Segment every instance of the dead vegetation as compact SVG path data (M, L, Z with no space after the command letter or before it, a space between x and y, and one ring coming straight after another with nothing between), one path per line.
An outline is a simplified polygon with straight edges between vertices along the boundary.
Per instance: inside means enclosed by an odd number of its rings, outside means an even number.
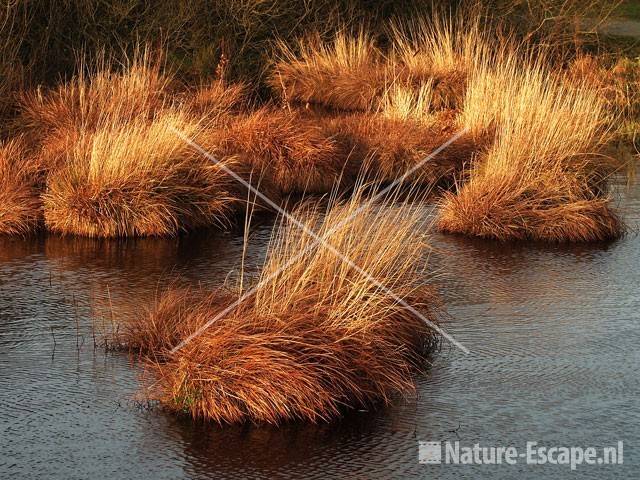
M46 226L52 231L97 237L169 235L203 226L222 225L227 221L233 199L229 193L232 179L222 170L220 164L213 164L175 134L177 130L198 141L200 127L180 114L164 112L150 121L139 120L120 125L102 127L93 132L82 132L77 142L65 153L64 165L48 175L46 191L43 195ZM232 160L224 160L226 164L233 165Z
M37 180L37 170L26 154L24 144L20 138L0 143L0 234L26 235L34 232L42 221L42 213L41 204L36 186Z
M433 289L425 283L426 223L419 202L394 205L392 197L379 204L365 203L360 189L349 201L333 203L324 214L315 206L307 205L294 213L307 227L353 260L355 265L373 277L374 282L321 245L316 245L314 236L284 220L273 240L254 295L220 318L215 317L238 296L223 290L210 293L177 290L166 292L152 310L132 323L125 334L125 343L141 352L158 379L152 390L169 409L219 423L254 422L276 423L298 419L315 422L335 418L345 410L387 403L397 394L406 394L414 389L413 375L424 367L422 357L436 345L436 334L425 322L407 309L376 282L383 284L433 323L439 319L438 303ZM174 354L168 351L212 319L217 320Z
M445 194L439 224L443 231L461 233L502 240L527 239L550 241L592 241L616 238L623 232L622 224L610 207L606 193L606 181L611 172L622 167L618 161L605 155L604 148L610 142L612 119L601 96L589 86L570 87L538 61L528 60L523 61L515 57L498 57L495 61L480 67L471 80L461 118L465 126L475 134L492 133L495 137L493 143L472 168L468 182L459 186L457 192Z
M445 195L440 224L441 230L502 239L586 240L615 237L623 231L621 221L609 208L606 179L623 168L623 161L612 159L613 127L620 115L632 115L638 101L634 67L623 63L606 69L590 57L579 58L563 70L537 48L518 43L513 36L483 26L482 15L440 14L432 18L397 21L386 26L387 44L364 28L346 28L329 38L318 33L304 37L295 44L282 42L268 80L280 101L257 104L245 85L226 82L226 63L220 63L218 78L193 88L164 73L161 63L142 47L124 66L105 59L57 87L23 92L15 127L26 138L25 150L36 170L47 228L57 232L95 236L168 235L204 226L226 224L244 205L249 194L239 183L223 178L223 164L233 165L233 171L279 202L291 195L320 194L352 188L359 173L386 182L398 179L428 159L403 181L457 188ZM207 158L181 142L174 130L176 122L213 156ZM465 130L461 137L430 159L429 155L458 132ZM570 223L584 220L572 236ZM561 214L564 207L581 216ZM587 205L593 205L597 213L589 214Z

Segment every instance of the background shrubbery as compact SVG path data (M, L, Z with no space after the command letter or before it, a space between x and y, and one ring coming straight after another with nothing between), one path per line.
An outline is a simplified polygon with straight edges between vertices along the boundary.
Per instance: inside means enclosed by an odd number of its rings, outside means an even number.
M428 15L434 9L482 8L485 13L515 29L525 36L550 39L554 42L575 41L578 32L584 33L584 25L577 21L578 16L596 19L608 16L621 0L335 0L6 0L0 8L0 116L5 117L13 107L11 92L43 84L53 84L76 73L81 58L113 53L118 57L132 53L140 43L149 43L165 53L168 67L189 82L196 82L215 76L220 60L224 58L225 74L229 79L248 82L264 94L264 73L272 58L272 46L275 39L290 41L312 31L328 35L353 25L368 24L376 32L384 32L389 19Z
M328 33L346 25L365 22L374 23L390 17L428 8L430 0L223 0L182 0L168 1L128 0L14 0L2 5L2 54L4 70L27 70L36 82L51 82L74 71L79 52L114 51L131 51L136 44L149 42L166 48L170 65L183 74L192 77L206 77L212 75L222 54L229 60L229 74L237 78L254 80L263 71L271 41L276 38L287 40L312 30Z

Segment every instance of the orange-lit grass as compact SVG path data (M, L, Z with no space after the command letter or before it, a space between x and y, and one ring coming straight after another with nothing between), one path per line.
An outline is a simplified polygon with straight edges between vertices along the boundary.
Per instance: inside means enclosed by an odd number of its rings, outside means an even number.
M25 92L21 98L20 112L17 122L18 126L27 136L33 144L41 146L40 162L44 168L55 168L59 166L65 154L79 138L79 132L93 131L107 124L125 124L130 121L149 119L167 103L169 86L172 79L162 72L161 64L152 60L152 53L148 50L140 51L127 65L119 66L106 59L98 60L94 66L81 68L80 73L69 81L49 90L39 90Z
M445 149L428 159L432 153L455 135L458 130L455 112L448 111L419 118L388 116L383 113L376 114L366 113L336 116L320 120L324 129L340 147L343 157L347 159L350 171L366 170L369 176L386 181L398 179L422 161L423 165L405 179L408 183L417 181L423 184L432 184L449 181L461 173L465 165L470 162L475 152L481 148L482 141L480 137L474 138L470 135L464 135Z
M169 348L211 319L236 297L225 290L206 294L172 290L164 295L152 311L138 319L127 331L126 342L133 348L139 348L158 379L153 390L169 409L221 423L231 423L248 421L274 423L296 419L315 422L339 416L343 410L387 403L397 394L406 394L414 389L413 375L423 367L423 355L437 344L434 331L400 304L389 294L323 247L311 245L315 239L284 221L270 246L256 294L214 323L175 354L169 354ZM306 225L433 322L439 318L436 295L425 279L425 218L418 203L367 206L350 221L342 224L364 201L358 190L352 200L335 204L323 214L317 207L306 206L295 213ZM301 258L293 259L308 247L309 251ZM294 260L289 268L279 271L289 260Z
M216 125L210 130L206 139L206 146L217 156L226 156L235 155L242 159L245 178L248 170L253 170L255 177L262 179L264 188L268 190L270 185L278 194L303 193L328 193L340 182L345 159L340 157L336 143L325 135L319 126L297 113L269 108L262 108L250 113L231 118L228 122Z
M465 14L452 17L442 13L427 19L423 18L393 24L389 29L391 48L383 50L377 46L373 36L362 29L354 33L340 32L330 41L323 41L319 35L311 35L299 41L293 48L283 44L269 81L284 101L320 104L341 110L371 111L376 109L382 98L389 89L398 87L420 91L426 87L430 92L429 107L435 109L459 108L463 100L469 74L484 57L496 53L487 34L480 26L480 15Z
M248 105L248 89L246 85L242 84L228 84L221 80L214 80L195 89L186 91L183 96L183 102L186 108L190 110L198 116L204 116L210 119L215 119L229 114L242 112Z
M472 168L469 181L459 187L457 192L445 194L439 221L440 230L502 240L527 239L559 242L566 241L594 241L618 237L624 230L622 223L611 209L606 194L606 180L612 171L621 167L617 161L604 155L604 148L611 139L612 118L608 112L604 101L597 91L587 85L569 87L539 61L522 61L513 56L480 65L472 77L460 121L475 135L495 135L495 141Z
M393 47L389 60L390 68L395 72L398 83L416 88L428 85L431 91L431 107L437 109L460 108L465 94L468 79L475 66L483 62L485 58L496 54L503 46L494 45L489 39L487 30L480 27L480 14L465 9L463 14L452 15L441 12L428 18L420 17L392 25L390 30Z
M321 104L344 110L369 110L383 91L387 82L385 78L387 74L384 65L381 52L375 45L373 38L362 29L357 34L338 33L331 42L323 42L318 35L313 35L299 41L294 48L280 43L280 54L270 78L270 83L286 102L305 102Z
M474 177L456 194L446 193L439 222L440 229L446 232L459 233L504 241L511 240L536 240L550 242L589 242L615 239L624 233L624 224L612 209L608 198L584 194L585 185L578 185L578 190L572 191L571 186L564 183L569 177L541 178L539 182L524 184L514 171L511 175L500 178L490 177Z
M26 155L22 139L14 139L0 143L0 234L12 234L25 235L33 232L38 226L42 218L42 210L37 185L37 169L33 162Z
M224 223L234 200L229 193L231 179L215 164L206 159L176 135L175 129L198 142L201 127L183 114L168 111L157 115L153 120L132 120L126 123L105 124L93 131L80 131L78 141L65 151L63 165L49 174L44 199L45 222L48 228L56 232L96 237L141 236L152 235L174 235L183 230ZM223 160L228 164L233 164L233 160Z

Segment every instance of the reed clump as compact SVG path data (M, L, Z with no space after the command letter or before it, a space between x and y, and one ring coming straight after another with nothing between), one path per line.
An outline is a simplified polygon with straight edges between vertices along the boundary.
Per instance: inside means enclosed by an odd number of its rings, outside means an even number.
M620 166L616 160L606 156L604 149L611 139L612 118L602 97L587 85L575 87L566 85L559 76L552 73L539 61L522 61L512 56L482 65L472 78L461 117L463 124L474 134L491 134L495 136L494 142L471 169L468 182L458 187L457 192L445 194L439 220L440 230L502 240L527 239L550 241L592 241L616 238L624 232L623 224L612 210L606 192L606 182L609 175Z
M21 139L14 139L0 143L0 234L25 235L31 233L37 229L42 219L42 209L37 187L37 169L26 153L24 144Z
M265 191L273 190L277 197L294 193L328 193L341 182L343 166L341 162L345 159L340 156L336 143L323 132L319 125L295 111L287 111L270 107L265 107L251 112L239 114L210 129L206 142L207 148L216 156L236 156L242 161L241 172L245 178L252 172L254 180L260 178Z
M286 101L321 104L342 110L367 110L372 108L376 99L382 94L388 73L385 67L382 54L375 44L373 37L363 29L354 34L338 32L332 41L326 43L317 35L302 39L293 47L281 42L279 56L269 80L270 84Z
M439 319L438 301L434 290L425 283L425 217L418 203L396 205L363 203L361 188L350 201L336 203L324 212L311 205L302 206L295 214L310 229L368 273L374 281L321 245L316 245L314 236L285 221L280 226L271 244L253 296L220 317L215 317L241 293L231 294L226 290L205 294L195 291L171 291L161 297L154 309L139 318L126 330L125 343L140 351L158 378L152 390L169 409L220 423L255 422L278 423L296 419L314 422L335 418L345 410L387 403L397 394L404 394L414 389L413 375L423 368L423 356L437 344L436 334L427 324L398 302L389 290L420 312L431 323ZM213 323L174 354L169 349L213 319Z
M77 142L65 151L63 166L48 174L46 191L43 195L46 226L52 231L94 237L107 237L161 235L174 235L181 231L209 225L224 224L230 212L230 206L234 200L229 192L231 180L223 170L220 163L212 163L180 138L176 132L180 132L198 143L201 127L184 114L168 111L156 115L152 120L139 119L124 123L107 124L92 131L81 131ZM232 165L233 159L222 159Z
M444 184L449 183L463 172L465 165L471 161L474 154L480 147L481 140L464 134L454 142L434 155L430 155L457 134L457 121L453 112L444 112L419 119L364 113L329 117L321 121L324 130L339 146L343 156L347 161L351 171L361 171L371 177L387 182L401 179L406 184L419 183L425 185Z

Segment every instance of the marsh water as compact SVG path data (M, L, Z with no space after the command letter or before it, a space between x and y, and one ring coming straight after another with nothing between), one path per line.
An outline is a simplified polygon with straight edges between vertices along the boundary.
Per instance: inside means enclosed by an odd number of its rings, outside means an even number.
M117 317L145 306L177 276L190 283L215 284L237 269L243 245L242 233L201 233L171 240L98 241L50 236L31 239L0 238L0 478L134 478L169 479L194 478L637 478L640 470L640 353L640 238L634 232L613 243L584 246L509 245L434 234L431 260L438 287L451 316L444 328L471 352L467 354L447 343L434 357L428 375L418 379L417 394L378 411L354 412L336 423L314 426L293 423L282 427L218 427L175 417L139 400L141 366L124 353L105 352L93 335L110 329ZM459 441L461 446L516 446L521 452L529 440L545 446L614 446L624 441L624 464L569 467L556 465L426 465L418 463L418 441ZM249 270L259 267L272 226L265 222L253 228L248 258ZM622 193L619 207L633 229L640 222L640 188Z

